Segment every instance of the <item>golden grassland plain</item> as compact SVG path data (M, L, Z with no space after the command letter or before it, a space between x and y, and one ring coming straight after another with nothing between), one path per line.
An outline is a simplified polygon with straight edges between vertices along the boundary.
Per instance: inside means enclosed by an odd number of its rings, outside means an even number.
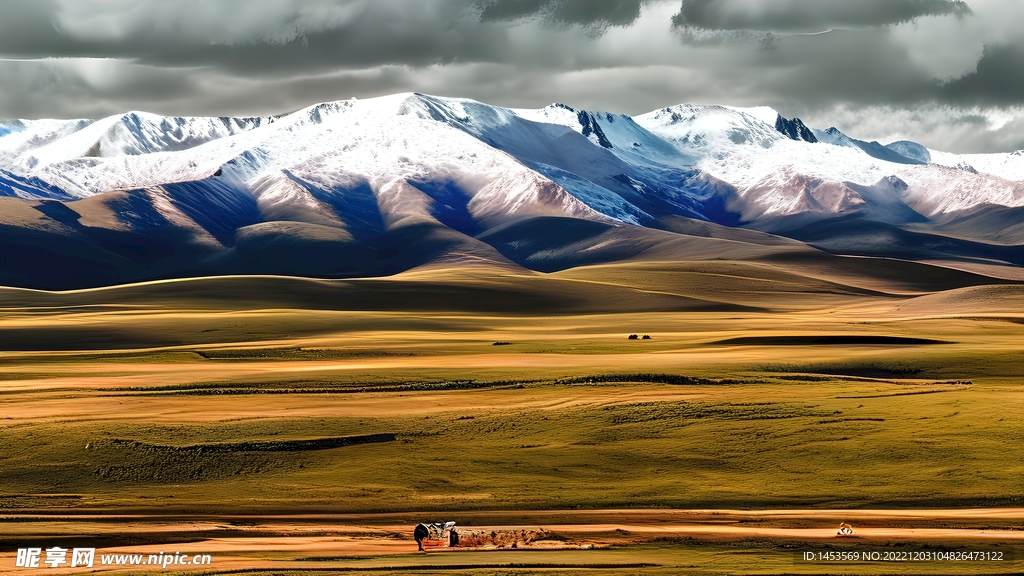
M0 572L13 568L13 549L29 545L92 545L113 550L209 551L219 570L451 573L454 564L479 574L872 573L1013 573L1024 556L1024 286L920 264L838 258L827 262L643 262L587 267L546 275L483 269L416 271L388 279L328 281L268 277L194 279L60 293L0 289ZM543 535L516 547L416 554L409 535L416 521L445 520L496 530L543 529ZM800 563L796 555L805 550L975 549L1006 550L1015 561L948 566L924 563ZM860 539L832 539L840 520L855 522Z

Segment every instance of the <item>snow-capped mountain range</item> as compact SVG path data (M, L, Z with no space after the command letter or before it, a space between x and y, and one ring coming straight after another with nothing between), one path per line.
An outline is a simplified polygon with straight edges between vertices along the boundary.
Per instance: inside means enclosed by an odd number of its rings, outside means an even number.
M1013 263L1024 201L1024 150L1006 154L954 155L905 141L885 145L857 140L833 128L818 130L766 108L678 105L638 116L582 111L559 103L537 110L507 109L464 99L400 94L378 98L323 103L283 116L251 118L172 118L137 112L95 120L31 120L0 122L0 196L6 196L0 222L8 241L37 248L59 237L84 239L99 251L83 259L104 261L103 250L128 260L110 265L137 269L128 278L244 269L245 250L278 246L285 261L288 245L312 242L363 256L339 267L310 270L312 275L357 275L398 270L421 259L390 267L367 266L389 250L376 245L413 226L432 230L479 258L517 261L513 248L487 239L531 219L556 217L616 228L627 226L677 233L679 219L777 233L842 253L844 248L830 239L881 225L916 234L942 234L945 226L959 230L943 236L958 247L942 254L989 258ZM998 211L1001 225L964 227L963 220L987 211ZM7 281L30 285L32 273L8 265ZM822 240L820 223L840 221L845 228ZM964 242L991 246L975 255ZM874 251L855 241L851 253Z

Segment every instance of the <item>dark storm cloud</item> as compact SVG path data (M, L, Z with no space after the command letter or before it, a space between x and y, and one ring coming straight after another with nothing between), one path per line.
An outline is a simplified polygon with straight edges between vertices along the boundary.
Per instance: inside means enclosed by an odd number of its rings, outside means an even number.
M504 41L505 26L480 25L478 8L453 0L421 2L349 0L300 2L257 0L250 2L211 0L206 2L149 0L137 2L66 2L27 0L5 0L0 25L0 54L10 57L34 58L61 57L122 58L153 65L180 66L212 66L253 73L283 69L293 72L342 66L351 68L395 64L418 66L458 60L491 60L511 51Z
M1005 118L994 123L999 145L1021 141L1024 121L1004 121L1008 110L1024 108L1024 2L1013 0L905 0L441 0L0 0L0 117L95 116L136 108L166 114L270 114L293 110L322 101L412 91L473 98L500 105L534 108L555 102L635 114L682 102L772 106L788 116L802 116L830 126L841 111L865 138L888 129L849 110L933 110L927 116L903 115L905 125L930 126L924 133L955 140L974 150L991 146L968 128L969 118ZM938 120L944 113L957 128L944 132Z
M941 98L955 102L974 105L983 104L1018 105L1024 101L1024 44L1006 46L986 46L982 58L978 61L976 71L939 87L937 91Z
M1017 13L1001 11L994 2L980 15L962 3L943 0L895 0L852 2L828 0L781 0L772 3L749 0L685 0L681 12L672 19L678 24L686 12L708 29L691 26L673 28L681 43L704 49L708 54L739 55L746 46L745 62L735 65L757 79L743 88L766 93L779 106L800 109L829 107L839 102L861 105L891 105L912 106L922 103L1003 107L1024 105L1024 23L1014 20L1024 16L1023 3L1016 6ZM831 29L817 34L785 32L786 28ZM912 22L907 19L944 15ZM886 5L871 12L870 5Z
M216 66L249 73L283 70L291 72L390 65L425 66L438 63L465 62L516 62L544 66L562 59L558 53L537 54L508 42L509 26L531 21L585 29L588 34L579 37L584 43L610 26L627 26L637 20L644 0L433 0L418 2L407 0L318 0L299 2L257 0L249 3L225 0L165 2L161 0L145 0L138 2L72 3L49 0L4 0L0 29L0 55L25 58L68 57L128 58L144 64L175 66ZM248 17L241 24L233 21L248 10Z
M56 30L53 20L57 8L51 0L0 0L0 55L73 55L75 40L64 37Z
M622 26L632 24L639 16L642 2L638 0L484 0L480 4L482 8L481 21L504 21L540 17L559 24L592 25L609 25Z
M776 0L770 2L761 0L683 0L681 9L673 18L673 25L679 27L689 26L715 30L799 31L818 31L830 28L880 26L905 22L924 16L949 15L965 16L972 13L968 5L960 0Z

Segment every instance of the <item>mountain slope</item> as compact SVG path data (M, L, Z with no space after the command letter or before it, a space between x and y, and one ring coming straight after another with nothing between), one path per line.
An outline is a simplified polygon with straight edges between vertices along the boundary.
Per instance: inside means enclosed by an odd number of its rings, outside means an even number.
M1024 157L1020 154L954 156L902 141L887 146L853 139L836 129L815 130L766 108L679 105L635 117L581 110L559 103L537 110L507 109L464 99L400 93L380 98L323 103L282 116L261 118L169 118L138 112L96 120L26 120L0 123L0 282L21 286L78 287L166 277L231 273L264 273L335 277L382 275L443 262L482 262L511 269L521 266L544 271L658 255L671 259L758 258L813 246L835 253L1018 263L1020 235L999 227L1014 227L1024 203Z

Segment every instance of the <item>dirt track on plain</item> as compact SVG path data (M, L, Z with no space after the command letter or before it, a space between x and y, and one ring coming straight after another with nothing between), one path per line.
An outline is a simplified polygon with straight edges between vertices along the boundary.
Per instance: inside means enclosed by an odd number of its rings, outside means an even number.
M0 534L32 538L32 546L49 547L48 539L79 534L128 533L158 535L171 532L192 535L189 541L97 548L97 556L112 554L211 554L214 566L174 566L175 570L215 570L308 568L347 558L357 562L385 562L407 565L461 562L472 557L478 563L480 557L466 552L496 552L504 562L508 555L529 551L545 553L543 558L558 559L569 558L585 564L590 550L641 544L652 539L676 536L709 541L756 539L762 540L861 543L901 541L933 545L941 542L975 543L1000 542L1005 544L1024 543L1024 508L992 508L984 509L839 510L809 509L753 510L599 510L475 512L461 514L413 513L336 515L160 516L109 514L72 514L20 513L0 516ZM512 534L528 531L549 535L518 543L518 547L436 548L417 554L409 518L459 519L461 529ZM855 538L836 539L836 517L854 524ZM0 553L0 574L16 573L14 551ZM140 567L96 565L93 570L119 572L140 571ZM501 523L501 517L524 517L534 522ZM74 573L67 567L58 569L40 568L39 573ZM541 557L533 554L523 558L536 562ZM492 522L473 522L474 516Z

